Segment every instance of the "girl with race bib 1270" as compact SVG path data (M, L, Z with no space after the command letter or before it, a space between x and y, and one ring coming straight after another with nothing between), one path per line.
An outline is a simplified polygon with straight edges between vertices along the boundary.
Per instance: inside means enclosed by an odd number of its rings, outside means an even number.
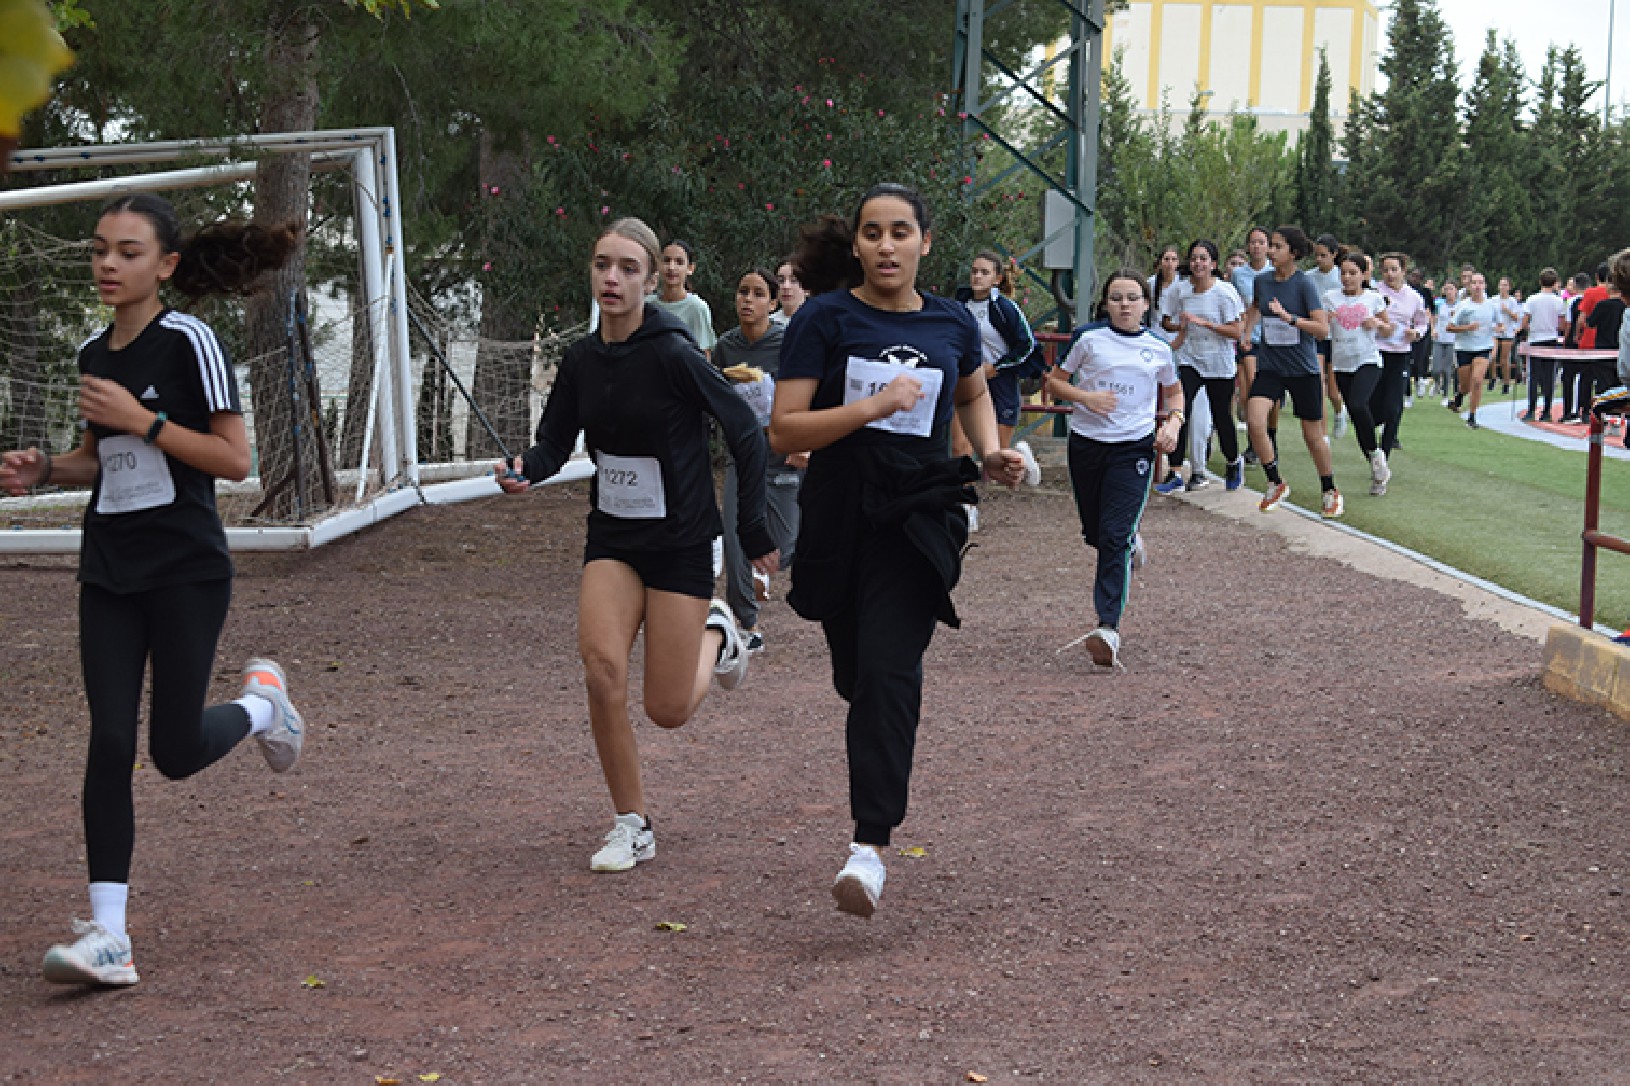
M233 370L215 333L204 321L168 308L159 297L164 282L188 298L249 292L262 272L282 266L297 245L298 229L223 221L183 239L174 209L162 198L144 193L117 197L103 209L91 243L91 266L101 302L113 310L113 324L81 346L79 408L84 433L77 449L55 457L40 448L8 452L0 460L0 488L15 496L40 485L90 486L79 560L80 659L91 720L82 802L92 920L74 923L76 939L46 952L43 974L52 982L123 986L138 983L126 921L135 830L132 782L144 675L150 667L149 750L153 767L168 780L184 779L220 760L248 735L255 736L272 771L285 772L300 758L305 724L288 699L284 672L275 662L257 657L244 665L240 698L205 708L218 642L230 604L233 566L215 503L215 479L244 480L252 457Z

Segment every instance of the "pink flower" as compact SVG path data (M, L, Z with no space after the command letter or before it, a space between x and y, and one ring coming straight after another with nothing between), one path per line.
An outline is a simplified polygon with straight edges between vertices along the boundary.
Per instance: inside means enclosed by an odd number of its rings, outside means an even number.
M827 133L824 138L828 141L831 141L833 139L833 135L831 133Z
M810 100L810 96L806 94L803 97L800 104L804 105L808 105Z
M830 168L832 165L832 160L828 158L822 160L822 168Z
M496 196L500 194L500 187L495 185L490 187L490 195Z
M829 108L834 107L834 100L828 97L825 101L825 105Z
M802 93L804 88L801 84L793 86L795 93Z
M600 209L600 214L603 216L609 215L611 209L610 209L608 205L602 205Z
M959 120L965 120L968 118L968 114L963 111L959 111L956 115Z
M766 211L774 211L775 207L774 202L767 202L764 206Z
M973 183L973 178L970 176L964 176L961 182L965 185L969 185Z
M563 217L567 214L563 206L558 206L555 210L555 214L559 217Z
M881 117L885 116L885 111L882 109L877 109L877 117Z
M483 263L482 270L485 272L489 272L492 270L493 266L492 262L488 261Z
M557 140L556 136L552 135L548 135L546 138L546 142L550 145L557 145Z
M738 190L744 190L746 185L742 182L738 182Z
M672 168L672 172L675 174L681 174L681 167L675 164Z

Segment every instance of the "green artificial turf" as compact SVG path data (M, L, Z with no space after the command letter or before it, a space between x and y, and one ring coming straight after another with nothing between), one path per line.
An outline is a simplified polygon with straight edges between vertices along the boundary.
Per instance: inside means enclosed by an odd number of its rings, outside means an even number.
M1467 427L1461 416L1442 407L1439 398L1424 398L1406 411L1398 434L1402 446L1391 459L1393 474L1386 496L1370 497L1370 470L1351 432L1334 444L1335 481L1346 502L1345 523L1574 614L1578 612L1587 453L1556 448L1542 442ZM1279 441L1282 477L1291 485L1290 503L1317 511L1321 488L1297 422L1285 411ZM1630 627L1630 555L1598 551L1596 621L1611 626ZM1630 462L1604 458L1599 529L1630 540ZM1479 417L1509 417L1513 406L1507 401L1484 401ZM1246 485L1261 490L1266 480L1259 468L1247 468ZM1212 456L1212 474L1222 475L1222 459Z

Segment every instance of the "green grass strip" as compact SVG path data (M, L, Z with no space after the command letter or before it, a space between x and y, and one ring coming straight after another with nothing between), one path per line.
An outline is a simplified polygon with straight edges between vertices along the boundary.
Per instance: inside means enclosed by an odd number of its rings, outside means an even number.
M1438 398L1427 397L1405 411L1398 435L1402 446L1392 457L1393 476L1385 497L1369 496L1370 469L1351 432L1334 444L1335 480L1345 499L1345 523L1575 615L1578 609L1587 454L1485 429L1473 431ZM1281 473L1291 487L1291 503L1316 511L1320 504L1320 485L1297 421L1285 410L1280 433ZM1630 557L1602 550L1598 554L1596 620L1608 626L1630 627ZM1603 463L1600 529L1630 539L1630 463L1608 458ZM1485 400L1479 418L1508 417L1513 410L1509 402ZM1261 490L1266 483L1261 469L1249 468L1246 485ZM1222 459L1212 456L1212 474L1222 475Z

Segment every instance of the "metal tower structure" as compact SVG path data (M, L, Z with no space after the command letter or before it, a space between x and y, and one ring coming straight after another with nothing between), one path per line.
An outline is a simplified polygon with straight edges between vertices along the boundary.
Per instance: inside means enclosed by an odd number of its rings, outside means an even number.
M970 170L969 199L975 199L1019 171L1028 171L1045 185L1045 212L1034 245L1014 253L1024 274L1048 289L1057 302L1060 330L1087 318L1094 286L1094 241L1105 0L1054 0L1069 16L1069 35L1059 42L1035 42L1042 59L1027 71L1016 71L984 47L985 28L1014 5L1014 0L958 0L953 79L971 157L973 144L981 134L1008 159L995 169Z

